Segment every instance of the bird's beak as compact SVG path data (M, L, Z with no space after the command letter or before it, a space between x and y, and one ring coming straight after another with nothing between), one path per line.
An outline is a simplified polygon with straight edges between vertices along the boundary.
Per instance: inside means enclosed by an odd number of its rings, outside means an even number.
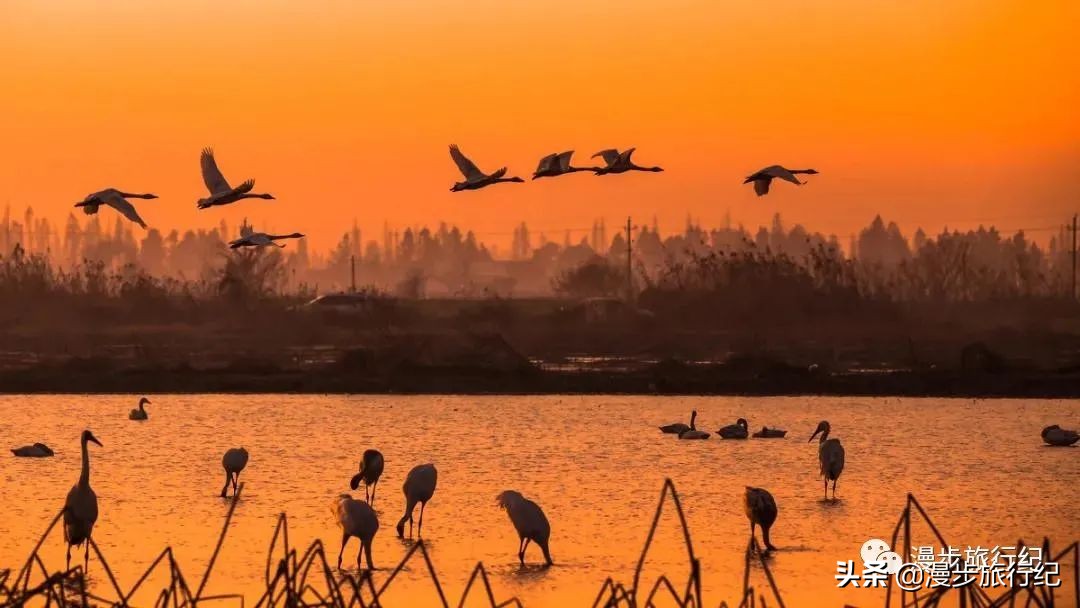
M817 429L813 434L808 441L808 443L810 442L819 434L820 430L821 429Z
M92 436L88 438L88 441L92 442L100 447L104 447L103 446L99 440L95 437Z

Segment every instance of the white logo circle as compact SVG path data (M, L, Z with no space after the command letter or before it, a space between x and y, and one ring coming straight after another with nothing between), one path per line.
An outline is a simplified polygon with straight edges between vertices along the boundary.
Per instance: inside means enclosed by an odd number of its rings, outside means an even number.
M861 548L860 554L864 564L874 561L878 561L881 554L890 551L890 546L885 541L878 539L870 539L863 544Z
M885 570L888 574L893 575L900 571L904 561L898 553L890 551L886 551L877 556L876 561L885 563Z

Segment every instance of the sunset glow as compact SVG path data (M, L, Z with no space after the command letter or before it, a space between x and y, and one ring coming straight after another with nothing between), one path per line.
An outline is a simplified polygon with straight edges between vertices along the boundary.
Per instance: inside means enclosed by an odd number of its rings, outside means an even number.
M565 228L587 228L595 218L658 217L661 228L679 229L688 215L716 225L726 212L752 226L778 213L845 240L879 212L910 230L994 223L1005 229L1057 226L1074 212L1080 188L1073 176L1080 157L1080 49L1075 32L1080 6L1074 1L826 2L672 1L469 2L414 0L399 3L143 1L9 0L0 5L0 75L5 144L0 157L3 202L61 220L86 193L108 186L155 191L163 198L140 207L150 226L164 230L237 224L245 216L263 228L304 231L318 250L330 246L358 219L366 240L380 238L384 220L402 227L446 220L478 231L486 241L503 242L518 220L560 241ZM665 174L611 178L588 175L454 194L447 189L459 176L445 151L455 142L485 170L507 165L511 174L529 176L543 154L574 148L579 165L600 148L637 146L637 160L666 167ZM204 194L196 163L200 148L214 145L223 171L235 183L250 176L279 199L197 213L194 201ZM741 177L770 163L816 167L822 174L798 192L784 188L759 201Z

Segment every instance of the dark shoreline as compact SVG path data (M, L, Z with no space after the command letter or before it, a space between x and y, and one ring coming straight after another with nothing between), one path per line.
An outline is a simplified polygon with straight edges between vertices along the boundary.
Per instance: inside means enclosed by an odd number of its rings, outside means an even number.
M69 369L33 369L0 373L0 394L189 393L396 394L578 394L783 396L882 396L978 398L1080 398L1080 374L1043 372L976 373L952 371L904 371L865 373L819 373L815 372L762 374L725 373L714 369L688 370L666 373L649 370L626 372L598 371L540 371L501 372L488 370L414 370L385 375L334 371L276 371L272 372L104 370L97 372L75 372Z

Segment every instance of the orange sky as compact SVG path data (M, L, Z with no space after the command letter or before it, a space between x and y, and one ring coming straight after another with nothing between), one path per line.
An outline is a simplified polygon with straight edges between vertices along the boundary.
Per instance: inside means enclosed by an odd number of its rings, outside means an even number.
M401 227L442 219L475 229L493 242L521 219L561 242L563 228L585 227L604 216L611 228L629 213L668 229L680 229L688 212L706 224L718 224L726 211L753 226L776 213L845 239L879 211L906 227L970 226L982 218L1007 228L1055 225L1080 208L1080 4L1074 0L837 0L499 1L403 0L399 2L144 0L3 0L0 4L0 184L0 202L61 218L88 192L108 186L156 192L163 198L138 205L149 224L164 230L251 219L258 228L307 232L316 248L330 247L357 217L367 238L380 238L384 219ZM666 173L596 177L586 174L452 194L447 190L459 176L445 151L455 142L484 170L507 164L513 174L528 175L544 153L576 148L578 165L599 148L636 146L638 163L663 165ZM248 201L223 209L196 212L195 200L204 194L196 159L204 145L214 145L223 173L234 183L251 176L278 201ZM803 189L781 184L760 200L740 178L772 162L821 170Z

